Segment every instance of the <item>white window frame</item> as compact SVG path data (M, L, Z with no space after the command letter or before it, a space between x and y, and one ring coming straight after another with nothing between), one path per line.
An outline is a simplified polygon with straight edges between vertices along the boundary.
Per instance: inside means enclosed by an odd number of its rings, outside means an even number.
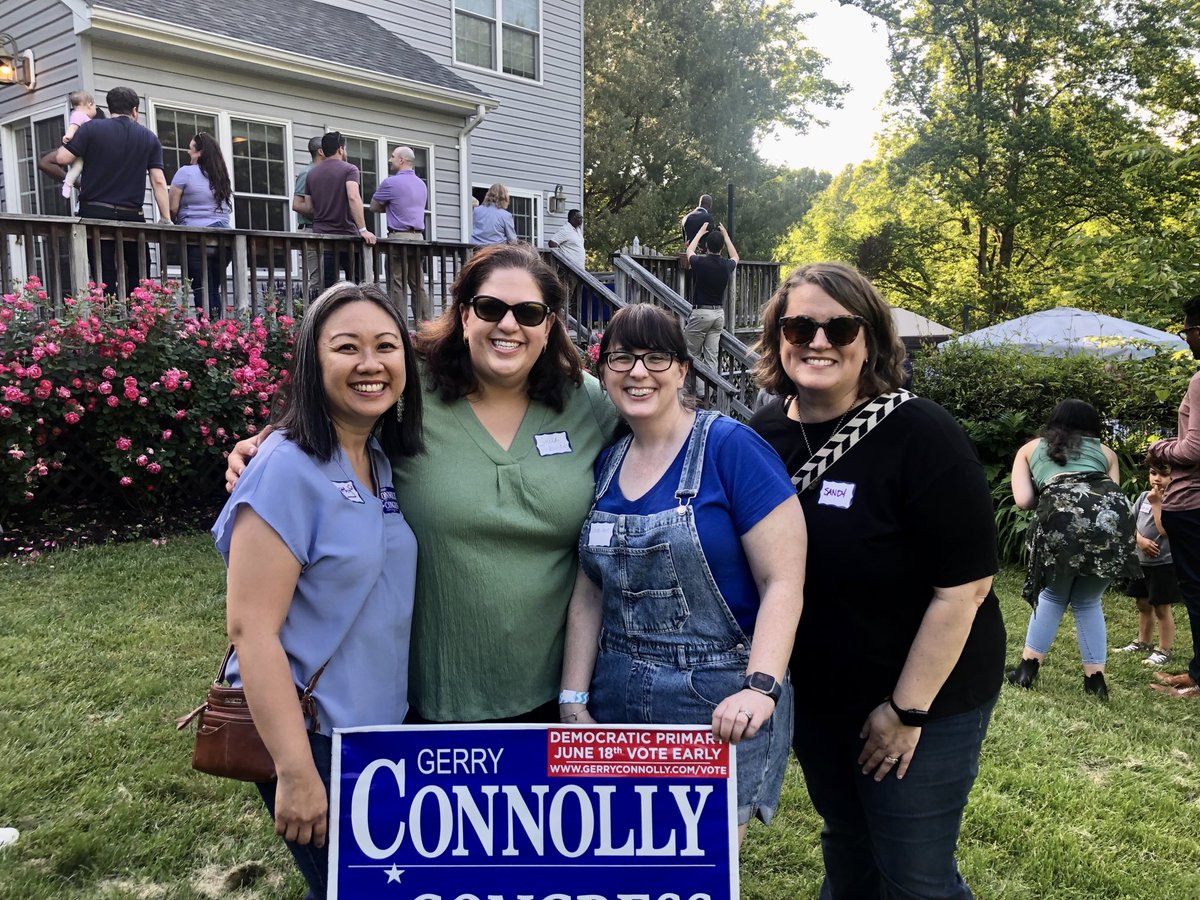
M545 218L543 210L545 193L541 191L525 189L506 185L510 198L514 197L527 198L533 202L533 208L535 232L530 238L534 246L543 246L543 234L545 223ZM485 191L491 187L492 182L482 183L475 181L472 185L472 191L481 189Z
M233 152L231 120L236 118L284 128L285 166L285 182L289 189L283 197L287 202L287 214L285 218L291 231L295 231L295 221L291 209L291 188L295 179L295 167L293 145L292 122L286 119L235 110L208 107L188 101L178 101L162 97L148 98L150 127L157 132L159 108L213 116L218 120L218 141L230 172L232 186L232 166ZM246 194L235 191L233 197L242 196L257 199L277 200L282 198L263 194ZM232 204L230 225L235 228L239 227L236 218L236 204Z
M5 180L4 211L16 214L34 214L21 208L20 191L18 185L17 160L18 154L13 133L13 126L24 120L29 120L31 128L34 122L49 119L58 116L63 124L64 133L67 126L68 114L61 102L54 102L41 107L16 113L0 120L0 157L3 161L3 169Z
M538 0L537 59L538 76L534 79L503 72L503 0L496 0L496 16L493 20L495 27L496 40L493 49L493 67L483 67L457 59L457 8L453 0L451 0L450 7L451 29L451 50L453 62L456 67L476 72L480 72L526 85L544 85L545 0ZM488 18L465 10L464 13L483 19Z

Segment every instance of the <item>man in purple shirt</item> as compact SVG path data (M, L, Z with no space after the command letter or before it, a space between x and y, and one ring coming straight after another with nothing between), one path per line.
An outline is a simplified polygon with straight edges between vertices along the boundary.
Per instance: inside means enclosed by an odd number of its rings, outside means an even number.
M366 227L360 185L360 174L358 168L346 161L345 139L340 132L328 132L322 138L322 149L326 158L308 170L304 195L297 197L292 207L313 220L312 231L316 234L358 235L369 245L375 245L376 236ZM362 268L358 253L331 243L323 252L323 289L335 284L340 269L348 280L357 281Z
M389 238L411 245L392 249L388 254L392 297L399 307L404 309L404 286L408 285L414 325L418 328L432 317L432 310L423 280L421 247L410 244L424 242L425 209L428 199L428 189L425 183L413 170L415 155L412 149L401 145L392 152L390 162L393 174L381 182L373 195L370 206L373 212L385 212Z

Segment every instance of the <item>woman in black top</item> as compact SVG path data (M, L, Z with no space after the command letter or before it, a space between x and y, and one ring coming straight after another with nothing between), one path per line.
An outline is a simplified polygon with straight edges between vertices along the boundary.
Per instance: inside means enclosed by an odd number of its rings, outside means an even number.
M824 263L796 269L766 305L756 373L760 385L778 396L750 422L795 473L865 407L882 395L893 409L799 494L810 528L804 608L790 665L796 692L795 748L810 795L823 820L824 898L892 897L971 897L954 859L963 809L978 769L979 751L1001 683L1004 652L1004 627L991 583L998 566L991 498L982 467L965 433L939 405L904 393L891 394L901 384L903 351L884 300L862 274L842 264Z

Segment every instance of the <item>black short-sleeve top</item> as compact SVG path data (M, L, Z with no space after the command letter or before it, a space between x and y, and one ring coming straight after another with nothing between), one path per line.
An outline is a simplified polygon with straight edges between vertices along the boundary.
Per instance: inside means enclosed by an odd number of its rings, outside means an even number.
M814 715L864 716L892 693L936 587L952 587L995 574L998 569L994 509L988 484L976 451L958 423L939 405L919 397L901 405L823 474L817 485L801 494L809 540L803 612L790 665L798 711ZM1005 633L998 601L993 590L979 608L960 658L930 708L931 717L940 718L972 710L998 692L1004 663ZM758 410L750 424L779 454L792 474L829 438L838 422L806 424L807 446L799 424L787 417L783 398Z

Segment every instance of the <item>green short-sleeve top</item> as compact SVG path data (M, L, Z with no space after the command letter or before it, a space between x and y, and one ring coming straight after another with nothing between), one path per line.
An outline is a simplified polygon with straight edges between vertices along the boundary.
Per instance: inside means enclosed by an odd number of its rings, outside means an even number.
M432 721L475 721L520 715L551 700L559 693L566 613L576 574L578 534L593 500L595 458L612 439L617 413L592 376L586 374L583 387L568 387L563 412L532 401L509 449L504 451L479 422L466 398L446 404L434 391L424 394L425 454L395 462L394 479L400 507L417 537L419 547L410 664L409 701L415 712Z
M1030 455L1030 473L1036 487L1040 491L1050 479L1057 475L1070 472L1095 472L1104 473L1108 472L1109 462L1103 451L1103 446L1100 439L1092 437L1082 437L1076 454L1067 457L1066 464L1062 466L1047 456L1045 440L1040 440Z

